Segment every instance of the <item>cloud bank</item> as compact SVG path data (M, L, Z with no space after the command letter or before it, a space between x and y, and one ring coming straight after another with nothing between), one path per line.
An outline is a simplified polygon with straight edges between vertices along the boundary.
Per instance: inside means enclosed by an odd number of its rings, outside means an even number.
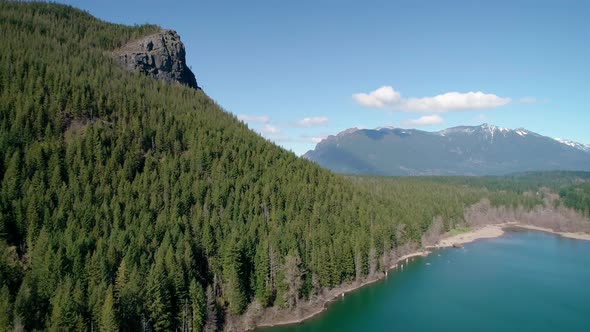
M434 96L417 98L413 97L409 98L403 98L400 92L396 91L392 86L384 86L368 93L357 93L352 95L352 98L360 105L365 107L398 110L412 112L438 112L440 113L458 111L478 110L494 108L508 104L512 99L500 97L494 94L487 94L480 91L463 93L455 92L450 92Z

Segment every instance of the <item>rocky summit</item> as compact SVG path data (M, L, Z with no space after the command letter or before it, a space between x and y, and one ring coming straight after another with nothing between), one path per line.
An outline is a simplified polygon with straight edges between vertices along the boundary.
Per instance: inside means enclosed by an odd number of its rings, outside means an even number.
M115 59L125 68L130 71L142 73L167 82L178 82L199 90L195 76L186 64L185 53L185 47L176 31L172 30L163 30L158 33L130 42L114 52Z

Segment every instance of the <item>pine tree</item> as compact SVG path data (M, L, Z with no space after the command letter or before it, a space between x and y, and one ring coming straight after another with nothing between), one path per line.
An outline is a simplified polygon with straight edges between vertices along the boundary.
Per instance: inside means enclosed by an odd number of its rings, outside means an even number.
M13 320L13 304L11 301L11 296L7 286L2 286L0 289L0 330L4 331L8 331L12 330Z
M105 299L102 307L100 319L100 331L105 332L118 331L118 326L116 318L115 302L114 299L112 285L107 288Z
M155 331L166 331L172 329L173 317L170 311L172 307L168 278L164 269L163 268L162 263L157 263L151 270L148 276L147 285L147 307L151 325Z
M268 245L265 241L258 245L256 252L255 263L255 269L256 273L255 278L256 282L255 289L255 297L263 307L267 307L271 299L272 293L272 286L270 278L270 267L269 260L270 262Z
M204 326L206 322L207 317L207 303L205 293L201 284L192 279L190 285L190 293L192 312L192 331L199 332L203 331Z
M247 302L244 286L244 270L242 258L242 254L234 240L229 245L224 258L224 295L229 304L228 307L229 312L236 315L242 313L246 306Z

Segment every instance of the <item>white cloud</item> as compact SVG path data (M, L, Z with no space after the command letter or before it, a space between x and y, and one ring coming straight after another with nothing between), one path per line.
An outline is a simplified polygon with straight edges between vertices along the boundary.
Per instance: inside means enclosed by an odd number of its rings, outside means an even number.
M270 117L266 116L259 116L240 114L242 115L238 115L238 119L245 122L262 123L267 123L270 121Z
M277 127L273 126L269 124L266 124L260 129L262 133L269 134L277 134L281 132L281 130Z
M404 126L424 126L431 125L440 124L444 122L443 118L438 115L425 115L427 116L422 116L416 119L414 119L408 120L404 122Z
M411 98L405 101L402 107L407 110L421 112L434 111L438 112L459 111L481 109L487 109L502 106L510 102L510 98L502 98L492 94L484 94L482 91L465 93L451 92L432 97L416 98Z
M384 86L367 94L363 93L352 94L353 99L363 107L380 108L413 112L445 112L475 110L487 109L502 106L510 102L510 98L499 97L494 94L487 94L480 91L463 93L455 92L450 92L430 97L414 98L402 98L401 94L389 86Z
M307 117L297 122L298 127L299 126L308 127L319 126L323 125L327 123L329 119L324 116L320 116L322 117Z
M353 99L362 106L376 108L385 108L391 105L398 104L401 100L401 94L393 89L391 86L383 86L373 91L368 94L362 93L353 94Z

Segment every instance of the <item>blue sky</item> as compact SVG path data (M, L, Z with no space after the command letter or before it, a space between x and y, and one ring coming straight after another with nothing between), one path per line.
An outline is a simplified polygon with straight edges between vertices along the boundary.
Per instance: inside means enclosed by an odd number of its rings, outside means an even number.
M226 1L120 1L103 0L99 1L60 1L81 8L102 19L112 22L130 24L152 23L178 31L187 49L187 62L196 74L199 85L226 110L240 116L251 128L300 155L313 147L319 138L353 127L373 128L385 126L408 127L433 130L459 125L476 125L484 122L510 128L524 127L544 135L590 143L590 1L443 1Z

